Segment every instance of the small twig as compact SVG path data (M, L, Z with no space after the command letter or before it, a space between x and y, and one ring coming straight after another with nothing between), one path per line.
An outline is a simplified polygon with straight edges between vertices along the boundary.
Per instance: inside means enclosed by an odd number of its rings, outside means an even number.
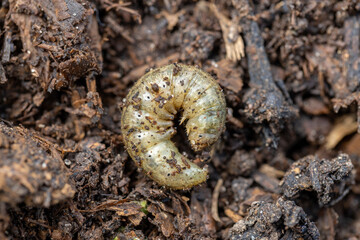
M244 95L245 108L244 111L248 118L260 125L266 140L264 142L266 146L270 146L276 148L278 140L277 137L279 130L283 127L286 120L290 119L297 115L297 109L291 104L287 102L285 96L288 96L286 89L280 90L278 86L284 86L282 79L278 79L275 83L271 70L271 66L265 50L264 43L259 26L256 21L253 20L254 14L249 4L248 0L232 0L234 7L238 10L239 24L241 26L246 46L246 53L248 64L248 70L250 78L249 84L250 88Z
M113 9L114 9L117 11L123 11L135 16L138 21L139 21L140 25L142 21L141 16L139 12L133 9L126 7L132 4L130 3L132 2L126 2L124 3L120 0L119 1L118 3L113 3L107 0L103 2L108 5L110 5L104 10L109 11Z
M46 224L42 223L39 221L34 220L29 218L24 219L28 222L39 225L45 228L52 230L54 229L53 227Z
M105 19L105 22L108 23L110 28L117 34L121 35L124 39L133 44L135 43L135 41L127 32L124 27L120 25L111 17L107 16Z
M241 31L241 27L235 22L233 22L226 17L225 15L220 12L214 3L205 3L210 9L214 14L219 21L222 31L223 39L224 39L227 58L231 60L232 61L237 61L241 59L241 58L245 56L244 45L243 39L242 38L239 34Z
M0 84L3 84L7 82L7 78L5 72L5 70L2 64L0 62Z
M220 192L220 190L223 184L223 180L221 179L219 179L214 189L212 197L211 212L211 214L214 220L221 223L222 222L220 218L219 219L218 208L218 200Z
M156 18L165 17L168 23L168 25L167 29L171 31L176 25L179 19L179 17L185 14L185 10L183 9L175 13L170 13L164 10L162 10L158 15L157 13Z

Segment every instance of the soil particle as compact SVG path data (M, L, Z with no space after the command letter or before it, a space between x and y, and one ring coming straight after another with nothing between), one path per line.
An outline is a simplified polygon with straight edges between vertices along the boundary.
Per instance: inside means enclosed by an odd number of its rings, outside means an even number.
M0 186L1 191L0 198L1 202L13 207L20 203L24 203L29 207L48 207L73 197L75 192L69 177L69 172L65 167L56 149L48 142L36 133L20 127L15 127L9 126L3 122L0 122L0 164L2 184Z
M236 0L198 1L162 0L119 1L115 0L2 0L0 7L0 239L230 239L313 239L360 239L360 214L358 210L360 199L360 81L360 33L359 2L350 0L301 1ZM123 100L135 81L151 69L172 63L181 63L198 66L213 76L223 89L227 105L226 130L214 148L201 153L191 152L185 131L179 126L173 140L187 157L200 165L209 164L209 177L204 184L188 191L173 191L159 186L139 171L124 147L120 126L122 107L130 103ZM147 86L147 91L157 93L153 100L160 106L173 99L163 95L160 86ZM144 97L139 95L131 100L142 114L146 114L140 107ZM153 124L161 128L163 123L147 117L141 124ZM138 149L139 141L134 141L131 147ZM134 134L133 129L126 128L126 134ZM186 78L178 84L187 85ZM169 85L171 78L162 80ZM180 73L176 67L173 74Z
M281 198L274 203L268 202L254 202L249 210L248 216L244 219L237 222L230 231L230 239L234 240L239 239L296 239L320 239L319 232L314 223L309 220L303 209L295 204L294 202L285 200Z
M354 174L352 171L354 167L348 155L346 154L340 154L339 156L330 160L325 159L321 159L316 156L308 156L295 162L286 173L280 185L283 192L286 197L293 199L299 195L301 191L315 191L320 205L333 204L340 200L348 193L350 185L354 183Z

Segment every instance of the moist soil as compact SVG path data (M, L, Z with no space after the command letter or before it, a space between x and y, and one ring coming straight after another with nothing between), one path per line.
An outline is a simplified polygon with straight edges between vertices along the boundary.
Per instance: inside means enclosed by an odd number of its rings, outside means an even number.
M299 1L295 0L218 0L214 1L176 0L135 0L131 1L101 0L1 0L0 6L0 239L297 239L360 239L360 1L350 0ZM226 130L207 156L209 176L205 183L188 190L173 190L160 186L139 169L125 149L120 127L123 101L132 85L150 69L174 63L195 65L212 75L223 89L227 105ZM183 127L179 126L178 133L172 140L192 160L198 155L190 149Z

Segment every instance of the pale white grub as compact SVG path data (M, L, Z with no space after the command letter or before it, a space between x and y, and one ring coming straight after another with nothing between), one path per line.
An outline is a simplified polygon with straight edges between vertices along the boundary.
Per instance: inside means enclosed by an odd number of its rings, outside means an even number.
M161 185L176 189L187 189L206 181L208 172L207 167L200 167L181 154L171 139L176 132L173 121L178 112L182 113L180 124L186 123L186 130L189 142L194 151L198 152L213 145L219 138L225 127L226 105L222 90L215 80L207 73L196 67L174 63L157 69L153 69L138 80L132 88L126 98L122 113L121 127L124 143L129 154L138 166L151 178Z

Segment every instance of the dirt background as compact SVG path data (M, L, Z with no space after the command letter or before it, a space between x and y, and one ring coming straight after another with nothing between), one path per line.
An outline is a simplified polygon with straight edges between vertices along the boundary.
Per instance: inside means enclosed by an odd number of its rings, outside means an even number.
M209 2L188 0L142 0L132 2L112 0L1 0L0 12L0 239L261 239L360 239L360 49L360 1L352 0L337 1L219 0ZM121 138L120 123L122 102L132 84L149 69L175 62L196 65L213 75L224 90L228 107L226 130L217 144L209 166L209 178L207 182L190 190L176 191L159 186L140 171L128 156ZM179 136L181 142L187 137ZM195 154L187 149L190 156Z

